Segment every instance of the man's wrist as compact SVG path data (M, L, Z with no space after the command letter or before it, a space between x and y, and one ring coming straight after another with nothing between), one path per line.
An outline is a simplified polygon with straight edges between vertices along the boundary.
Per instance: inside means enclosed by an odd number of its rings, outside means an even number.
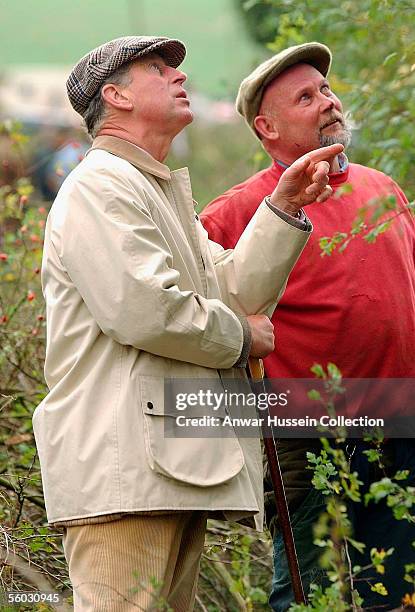
M280 202L272 201L272 196L268 196L268 203L270 204L276 208L280 211L293 217L296 218L298 217L301 209L292 206L284 202Z
M309 232L312 230L312 225L302 209L299 210L295 215L291 215L284 211L280 209L274 204L271 203L270 196L266 196L265 201L269 208L276 214L285 221L298 229Z

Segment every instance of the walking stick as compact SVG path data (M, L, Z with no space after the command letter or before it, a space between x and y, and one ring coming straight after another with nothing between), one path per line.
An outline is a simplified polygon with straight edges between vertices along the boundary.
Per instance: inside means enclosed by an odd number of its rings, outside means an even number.
M306 604L295 545L285 490L274 437L271 429L271 437L268 437L267 427L262 423L263 439L274 491L279 520L284 542L295 602ZM251 380L260 380L265 391L263 363L261 359L249 358L249 369ZM269 410L267 405L264 420L268 423Z

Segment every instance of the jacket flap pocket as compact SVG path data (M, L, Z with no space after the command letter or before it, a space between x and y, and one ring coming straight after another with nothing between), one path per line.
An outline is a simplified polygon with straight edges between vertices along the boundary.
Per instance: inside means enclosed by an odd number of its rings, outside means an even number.
M227 437L204 437L187 437L183 430L182 426L177 424L177 418L185 416L183 414L164 405L164 379L160 377L152 377L147 376L139 378L141 405L143 414L146 451L149 464L154 471L188 484L203 487L215 486L226 482L238 474L244 466L244 456L238 440L235 436ZM218 418L219 430L221 418ZM220 431L216 434L220 436Z

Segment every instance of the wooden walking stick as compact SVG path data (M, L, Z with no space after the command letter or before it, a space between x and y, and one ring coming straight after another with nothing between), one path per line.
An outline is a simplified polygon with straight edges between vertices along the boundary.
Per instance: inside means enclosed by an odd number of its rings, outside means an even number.
M299 604L306 603L295 545L285 490L274 437L271 426L271 437L268 436L268 427L262 424L263 440L272 481L280 525L283 537L289 570L295 602ZM265 391L263 363L261 359L250 358L248 363L251 380L262 381L263 390ZM267 405L264 421L268 423L269 410Z

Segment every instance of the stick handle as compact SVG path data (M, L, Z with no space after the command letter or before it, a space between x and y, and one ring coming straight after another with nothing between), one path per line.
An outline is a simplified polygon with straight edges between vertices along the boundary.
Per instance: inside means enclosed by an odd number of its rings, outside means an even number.
M254 380L260 380L264 379L264 375L265 375L263 363L262 359L259 359L251 357L248 360L249 369L251 378Z

